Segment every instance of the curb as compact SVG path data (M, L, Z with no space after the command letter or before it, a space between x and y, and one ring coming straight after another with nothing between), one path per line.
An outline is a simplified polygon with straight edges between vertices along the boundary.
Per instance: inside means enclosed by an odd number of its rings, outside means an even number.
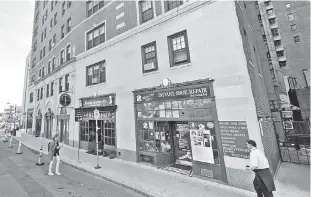
M67 161L61 160L61 163L87 173L103 179L107 181L122 187L130 190L147 197L157 197L139 190L135 188L119 182L112 179L111 179L99 174L97 174L89 170L82 167L80 167L71 163ZM36 154L38 154L41 152L31 147L26 145L26 144L22 144L32 152ZM42 154L46 156L47 154L46 155L43 151ZM14 139L18 141L20 140L16 139Z

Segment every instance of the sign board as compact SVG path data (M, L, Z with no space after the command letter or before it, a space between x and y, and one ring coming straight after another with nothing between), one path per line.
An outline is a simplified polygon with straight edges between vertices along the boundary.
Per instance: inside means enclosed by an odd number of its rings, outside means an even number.
M115 100L115 96L111 95L109 96L95 98L83 99L82 98L81 103L82 107L95 107L93 108L98 107L104 107L114 105L115 101L113 100Z
M96 119L96 120L100 118L100 115L99 110L94 110L94 119Z
M248 159L249 157L249 151L246 146L246 141L249 139L247 125L246 121L219 121L220 130L222 147L223 147L223 151L225 156L241 158Z
M179 99L194 98L199 98L210 97L211 95L210 86L208 85L202 85L204 86L193 88L184 88L175 90L167 91L154 92L144 93L137 93L136 96L135 101L138 102L160 101L163 100Z
M70 105L71 101L71 99L70 95L66 94L62 94L60 97L60 103L62 106L66 106L65 107Z

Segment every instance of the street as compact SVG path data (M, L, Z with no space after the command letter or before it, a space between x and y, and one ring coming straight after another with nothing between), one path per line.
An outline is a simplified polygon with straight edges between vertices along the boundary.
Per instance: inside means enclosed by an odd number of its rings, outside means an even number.
M60 168L61 176L53 175L55 176L47 176L48 166L48 162L46 157L44 157L45 166L36 166L39 155L32 152L24 146L22 146L22 154L16 154L18 145L17 141L13 140L13 148L8 148L9 142L4 143L2 138L0 144L0 196L3 197L141 197L142 195L135 192L99 178L61 163ZM53 169L55 169L55 161Z

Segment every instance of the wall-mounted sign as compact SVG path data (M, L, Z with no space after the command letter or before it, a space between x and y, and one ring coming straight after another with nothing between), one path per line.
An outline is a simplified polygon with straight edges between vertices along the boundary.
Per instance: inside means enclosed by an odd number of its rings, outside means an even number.
M71 101L71 99L70 95L66 94L62 94L60 97L60 103L62 106L66 106L65 107L70 105Z
M107 106L114 105L114 99L115 97L111 95L112 96L103 97L93 98L82 100L82 106L85 107L103 107Z
M205 97L209 97L211 96L210 87L209 85L203 85L202 87L190 88L186 88L175 90L168 91L164 91L148 93L140 93L136 94L136 102L142 102L157 101L162 100L179 99L196 98Z
M247 125L246 121L219 121L221 139L223 150L225 156L235 157L247 159L249 158L249 151L246 146L246 141L249 139Z

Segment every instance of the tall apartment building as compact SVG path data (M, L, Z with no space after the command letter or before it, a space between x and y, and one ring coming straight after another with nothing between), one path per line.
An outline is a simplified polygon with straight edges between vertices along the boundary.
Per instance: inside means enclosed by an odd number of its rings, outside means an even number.
M253 175L245 170L249 155L244 143L249 138L256 141L259 148L265 151L270 163L272 172L276 173L279 157L267 92L275 96L273 85L264 82L272 79L267 56L261 52L265 45L260 36L264 30L258 20L259 10L255 2L191 1L178 1L36 1L35 11L32 56L32 65L28 72L28 83L26 93L27 131L35 136L50 138L55 133L59 133L61 141L70 146L91 150L96 148L96 121L98 128L99 148L115 150L119 159L142 163L172 169L188 173L192 171L195 176L213 178L237 187L252 190L252 181ZM94 110L100 110L98 119L94 119Z
M275 74L277 83L275 87L276 91L280 96L281 105L280 108L285 111L293 111L293 119L296 120L310 119L310 35L310 1L268 1L266 0L259 2L262 22L265 29L265 38L267 41L267 54L270 59L270 63ZM292 110L291 106L295 106L300 108L300 110ZM276 106L278 102L270 104Z

